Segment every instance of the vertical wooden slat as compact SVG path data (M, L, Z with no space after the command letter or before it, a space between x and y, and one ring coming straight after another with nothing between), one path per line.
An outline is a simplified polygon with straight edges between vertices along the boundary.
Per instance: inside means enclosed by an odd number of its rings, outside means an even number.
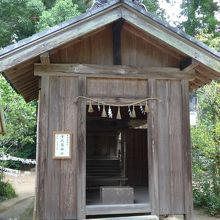
M48 142L47 138L48 134L48 125L49 97L50 94L49 89L49 77L45 76L44 75L41 79L41 85L40 102L38 112L39 110L38 120L39 120L37 136L38 143L37 144L37 179L36 200L36 218L40 220L42 219L46 219L45 212L45 200L46 192L45 188L47 184L47 154Z
M94 35L90 37L91 39L90 51L88 49L87 47L86 51L88 54L88 52L92 53L91 54L91 63L94 64L112 65L113 63L113 48L112 31L111 29L107 29Z
M190 132L189 109L189 82L184 80L183 79L181 83L182 87L182 107L183 105L182 112L182 138L184 157L183 156L184 164L184 170L183 168L184 174L184 181L185 189L184 187L185 207L185 220L192 220L193 218L192 214L193 212L192 191L192 176L191 153Z
M45 219L51 220L56 219L61 219L60 202L60 164L60 160L54 160L53 157L53 131L58 131L62 129L61 127L60 114L61 116L60 101L60 84L59 77L50 77L50 87L49 118L49 126L47 138L48 139L47 158L47 176L46 195L47 193L46 200L46 207L45 205L46 213L46 217Z
M80 219L84 219L85 217L86 196L86 101L82 99L79 99L78 101L77 120L78 118L77 125L77 145L78 157L77 182L77 218ZM78 82L78 95L82 96L86 96L86 78L84 77L79 77Z
M62 77L61 80L61 92L62 106L59 106L63 109L62 112L62 129L65 131L69 131L73 134L72 138L71 159L65 160L61 160L61 183L60 188L61 196L60 194L61 205L62 219L76 219L76 152L76 148L77 144L76 140L77 120L77 107L73 100L78 94L78 83L77 78L72 78Z
M184 211L184 198L183 189L184 185L183 174L183 162L182 139L180 138L182 135L182 110L181 87L181 81L171 81L170 88L170 108L169 115L170 113L169 120L169 147L170 159L170 163L171 197L171 205L172 209L170 214L182 214Z
M148 147L149 171L149 190L152 213L153 214L159 216L159 192L158 181L159 183L158 176L158 129L157 124L158 126L158 121L157 102L155 101L150 101L149 103L150 111L151 111L148 115ZM155 97L157 96L156 91L156 82L153 78L148 81L149 91L149 97Z
M171 184L170 175L170 148L169 143L170 145L169 138L169 113L170 109L169 107L170 97L169 99L170 91L170 81L161 80L157 80L157 94L160 101L158 104L158 152L159 174L159 187L160 197L159 195L160 203L160 214L163 215L170 214L171 206L171 191L170 182Z

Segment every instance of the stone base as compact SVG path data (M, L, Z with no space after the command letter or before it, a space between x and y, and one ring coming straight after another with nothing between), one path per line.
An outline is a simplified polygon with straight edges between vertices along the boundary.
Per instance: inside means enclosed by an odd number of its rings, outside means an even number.
M104 187L100 187L100 194L101 200L103 204L130 204L134 203L134 190L132 187L122 186L106 186Z

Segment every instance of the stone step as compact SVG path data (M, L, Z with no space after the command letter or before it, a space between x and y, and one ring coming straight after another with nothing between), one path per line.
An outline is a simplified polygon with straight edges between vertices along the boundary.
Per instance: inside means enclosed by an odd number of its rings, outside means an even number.
M159 217L152 215L142 215L140 216L134 216L120 217L116 217L100 218L94 218L88 220L159 220Z

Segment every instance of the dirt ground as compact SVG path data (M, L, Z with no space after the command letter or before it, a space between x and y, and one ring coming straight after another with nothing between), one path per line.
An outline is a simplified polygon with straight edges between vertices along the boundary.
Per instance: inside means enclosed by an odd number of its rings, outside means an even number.
M14 186L14 187L18 196L17 198L13 199L0 203L0 220L31 220L32 218L32 214L34 201L35 183L35 174L33 173L27 172L15 177L9 176L4 177ZM220 218L218 217L211 217L206 214L203 210L195 210L194 213L194 220L220 220ZM181 220L181 217L177 218L177 219Z

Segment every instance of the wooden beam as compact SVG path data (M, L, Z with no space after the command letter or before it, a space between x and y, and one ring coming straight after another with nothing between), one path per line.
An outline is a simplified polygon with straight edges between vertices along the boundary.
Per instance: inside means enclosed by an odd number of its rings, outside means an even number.
M188 57L186 58L180 62L180 70L188 72L187 71L195 70L194 69L199 65L197 61L196 61L190 57Z
M117 78L127 78L146 79L150 78L159 79L180 79L193 80L195 76L194 71L190 71L186 72L185 71L181 71L177 68L163 67L133 67L122 65L109 65L109 66L89 64L52 64L47 66L39 64L35 64L34 75L41 76L45 75L54 76L81 76L83 75L89 77L94 77Z
M137 215L139 216L135 216L127 217L129 216L125 217L121 217L107 218L96 218L90 220L113 220L111 219L118 220L159 220L159 217L151 215Z
M50 63L50 57L49 52L46 52L40 55L41 64L45 65L49 65Z
M116 65L121 65L121 33L122 27L124 23L124 20L122 19L120 19L114 23L112 28L113 42L113 64Z

